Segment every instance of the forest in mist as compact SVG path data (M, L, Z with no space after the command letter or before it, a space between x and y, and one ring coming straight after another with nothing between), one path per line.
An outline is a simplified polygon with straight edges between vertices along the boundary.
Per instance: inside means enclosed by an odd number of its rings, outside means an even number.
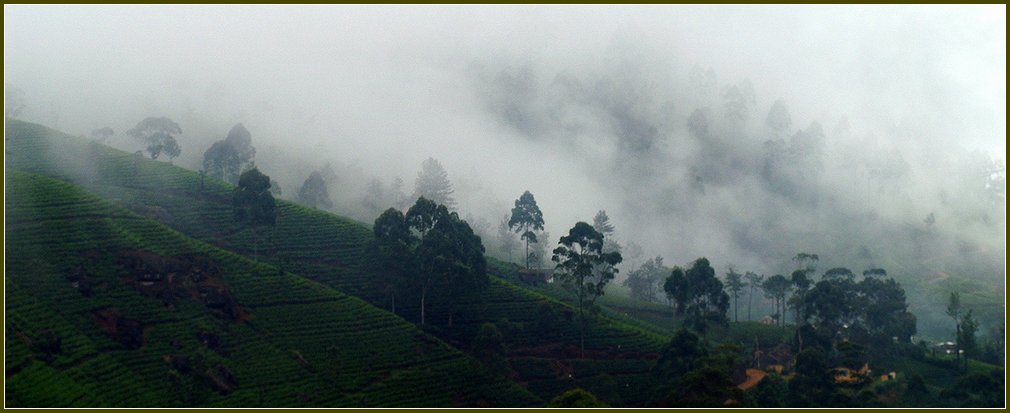
M764 272L784 271L797 251L819 252L826 269L841 263L860 268L882 267L890 256L961 261L981 282L1004 284L1005 36L1002 9L922 7L892 11L873 7L504 8L407 8L408 13L384 13L388 8L219 8L205 6L175 10L141 7L79 9L10 8L5 79L9 108L22 118L88 136L99 127L111 127L106 143L130 151L143 146L124 133L146 116L167 116L181 125L179 165L201 170L205 151L239 122L250 131L257 165L278 182L284 197L292 199L312 171L325 172L334 210L369 223L399 192L410 196L422 160L433 157L446 166L462 216L471 216L488 240L515 198L527 188L541 200L548 233L557 235L570 223L607 210L621 242L640 245L643 258L659 255L679 264L704 255L718 264ZM214 20L224 14L231 25Z
M273 196L372 226L391 207L404 213L434 186L447 183L436 198L470 227L489 256L518 268L555 269L552 253L577 221L608 228L606 248L623 255L609 293L627 296L628 276L649 266L665 271L649 301L674 306L660 291L671 268L691 268L705 258L719 278L749 272L767 277L804 270L829 280L831 268L866 275L882 269L903 287L916 337L941 342L956 337L948 306L951 293L962 293L984 337L1005 336L1006 230L1006 6L442 6L75 6L5 6L5 118L35 123L117 149L199 172L201 192L207 176L237 186L241 173L255 168L267 176ZM527 190L542 211L543 227L536 230L531 265L511 218ZM60 147L45 147L43 155L75 177L106 174L105 165L63 161ZM787 319L773 293L757 296L757 315Z

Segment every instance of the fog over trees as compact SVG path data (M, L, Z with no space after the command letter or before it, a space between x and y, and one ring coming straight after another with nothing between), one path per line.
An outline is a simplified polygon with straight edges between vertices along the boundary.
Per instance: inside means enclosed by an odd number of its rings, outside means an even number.
M535 194L546 232L565 235L576 221L590 222L601 211L616 235L607 234L605 251L635 243L652 268L634 273L644 260L623 260L618 281L633 274L640 295L662 301L662 283L649 271L666 266L690 268L699 256L710 260L715 274L725 274L731 262L747 284L732 299L735 318L751 320L754 305L767 314L763 286L775 278L772 300L782 314L791 308L780 287L788 285L797 250L819 253L818 268L886 268L897 280L932 280L954 271L1000 290L1005 286L1005 7L768 6L504 7L315 7L12 6L5 8L5 113L164 160L234 183L254 164L287 199L312 199L311 204L370 224L390 206L404 213L423 194L461 215L499 224L523 190ZM522 247L496 224L482 237L489 254L525 264ZM910 294L907 299L922 323L950 322L943 309L946 298ZM536 233L538 255L544 262L559 240ZM975 312L983 331L995 322Z

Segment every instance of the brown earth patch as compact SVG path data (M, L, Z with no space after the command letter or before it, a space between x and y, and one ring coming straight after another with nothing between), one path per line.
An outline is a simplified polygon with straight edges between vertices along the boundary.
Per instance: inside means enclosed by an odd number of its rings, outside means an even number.
M119 310L113 307L107 307L93 312L94 320L99 327L101 329L114 340L122 344L129 349L134 349L142 347L145 341L145 330L143 326L139 321L127 318L120 313Z
M124 250L117 253L117 261L129 273L124 280L145 296L159 299L167 307L175 307L181 299L190 299L199 301L217 317L239 323L249 318L248 312L237 303L223 279L223 271L220 266L205 254L189 254L177 256L164 256L145 251L133 250Z

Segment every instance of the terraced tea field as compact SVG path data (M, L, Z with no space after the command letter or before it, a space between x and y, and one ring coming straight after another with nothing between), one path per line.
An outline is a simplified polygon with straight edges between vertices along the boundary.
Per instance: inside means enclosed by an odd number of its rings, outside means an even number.
M289 360L303 358L311 363L326 363L333 360L324 344L328 337L310 340L296 331L262 325L274 311L289 311L284 318L316 312L313 288L333 289L362 299L389 311L389 296L372 286L371 275L357 269L360 255L372 232L365 224L284 201L278 201L279 215L276 226L262 229L257 237L233 222L230 185L166 163L149 160L31 124L14 121L8 124L9 168L42 174L73 182L114 202L120 212L136 221L157 222L188 236L238 255L223 256L221 265L242 265L257 268L255 277L228 279L237 301L252 310L255 317L235 328L239 332L247 324L257 332L289 346L278 349ZM447 324L449 316L444 307L430 304L427 331L460 351L469 351L471 341L482 324L490 321L503 329L510 356L515 363L525 363L537 358L541 363L578 362L578 325L574 321L575 309L557 299L491 276L490 287L458 304L451 328ZM611 369L591 370L581 383L525 379L519 366L512 365L519 381L540 398L550 398L576 385L589 386L593 381L624 380L620 385L639 387L650 378L644 364L651 364L668 338L661 330L640 327L603 315L588 324L585 358L610 362ZM419 300L409 295L397 297L397 312L401 323L419 321ZM131 241L161 254L175 252L157 248L170 240L163 234L130 234ZM642 405L650 401L646 390L608 398L619 405ZM304 321L318 329L329 328L352 337L355 326L333 325L309 317ZM348 384L321 369L313 373L339 390ZM345 400L306 397L310 403L339 404ZM375 363L365 362L346 366L357 371ZM552 320L543 321L545 304L552 314ZM60 147L59 155L49 156L52 147ZM280 290L284 299L270 298ZM255 264L245 256L271 265ZM416 350L390 348L387 352ZM404 380L399 374L388 379ZM302 311L288 310L303 305ZM363 361L375 356L364 354Z
M537 405L543 401L511 382L498 383L479 364L451 346L376 307L321 284L191 239L154 221L117 206L68 183L41 176L7 170L7 194L5 308L7 406L63 407L234 406L372 406ZM129 264L141 259L149 272L137 272Z

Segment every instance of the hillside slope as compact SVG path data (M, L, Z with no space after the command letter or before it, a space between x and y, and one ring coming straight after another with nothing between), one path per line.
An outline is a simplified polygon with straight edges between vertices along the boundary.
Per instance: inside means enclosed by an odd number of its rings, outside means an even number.
M180 232L223 249L256 258L390 310L389 297L373 286L369 275L356 269L361 251L371 231L361 223L280 200L278 223L255 238L232 220L230 185L163 162L153 161L30 123L11 121L7 124L8 168L33 172L76 183L138 214L156 220ZM620 386L630 390L604 398L614 405L643 405L653 399L650 370L667 337L605 317L592 321L586 340L586 357L579 357L577 325L572 320L573 308L548 297L494 277L489 287L479 295L459 304L452 328L446 326L447 315L440 306L430 306L428 331L462 351L469 351L470 343L482 323L494 322L504 331L514 380L546 400L572 387L582 387L605 394ZM417 322L418 301L402 297L397 302L397 316Z
M359 300L312 281L189 238L158 223L103 200L71 184L36 175L7 170L6 186L5 353L7 406L57 407L232 406L525 406L543 403L534 396L510 382L499 383L473 359L400 319Z

